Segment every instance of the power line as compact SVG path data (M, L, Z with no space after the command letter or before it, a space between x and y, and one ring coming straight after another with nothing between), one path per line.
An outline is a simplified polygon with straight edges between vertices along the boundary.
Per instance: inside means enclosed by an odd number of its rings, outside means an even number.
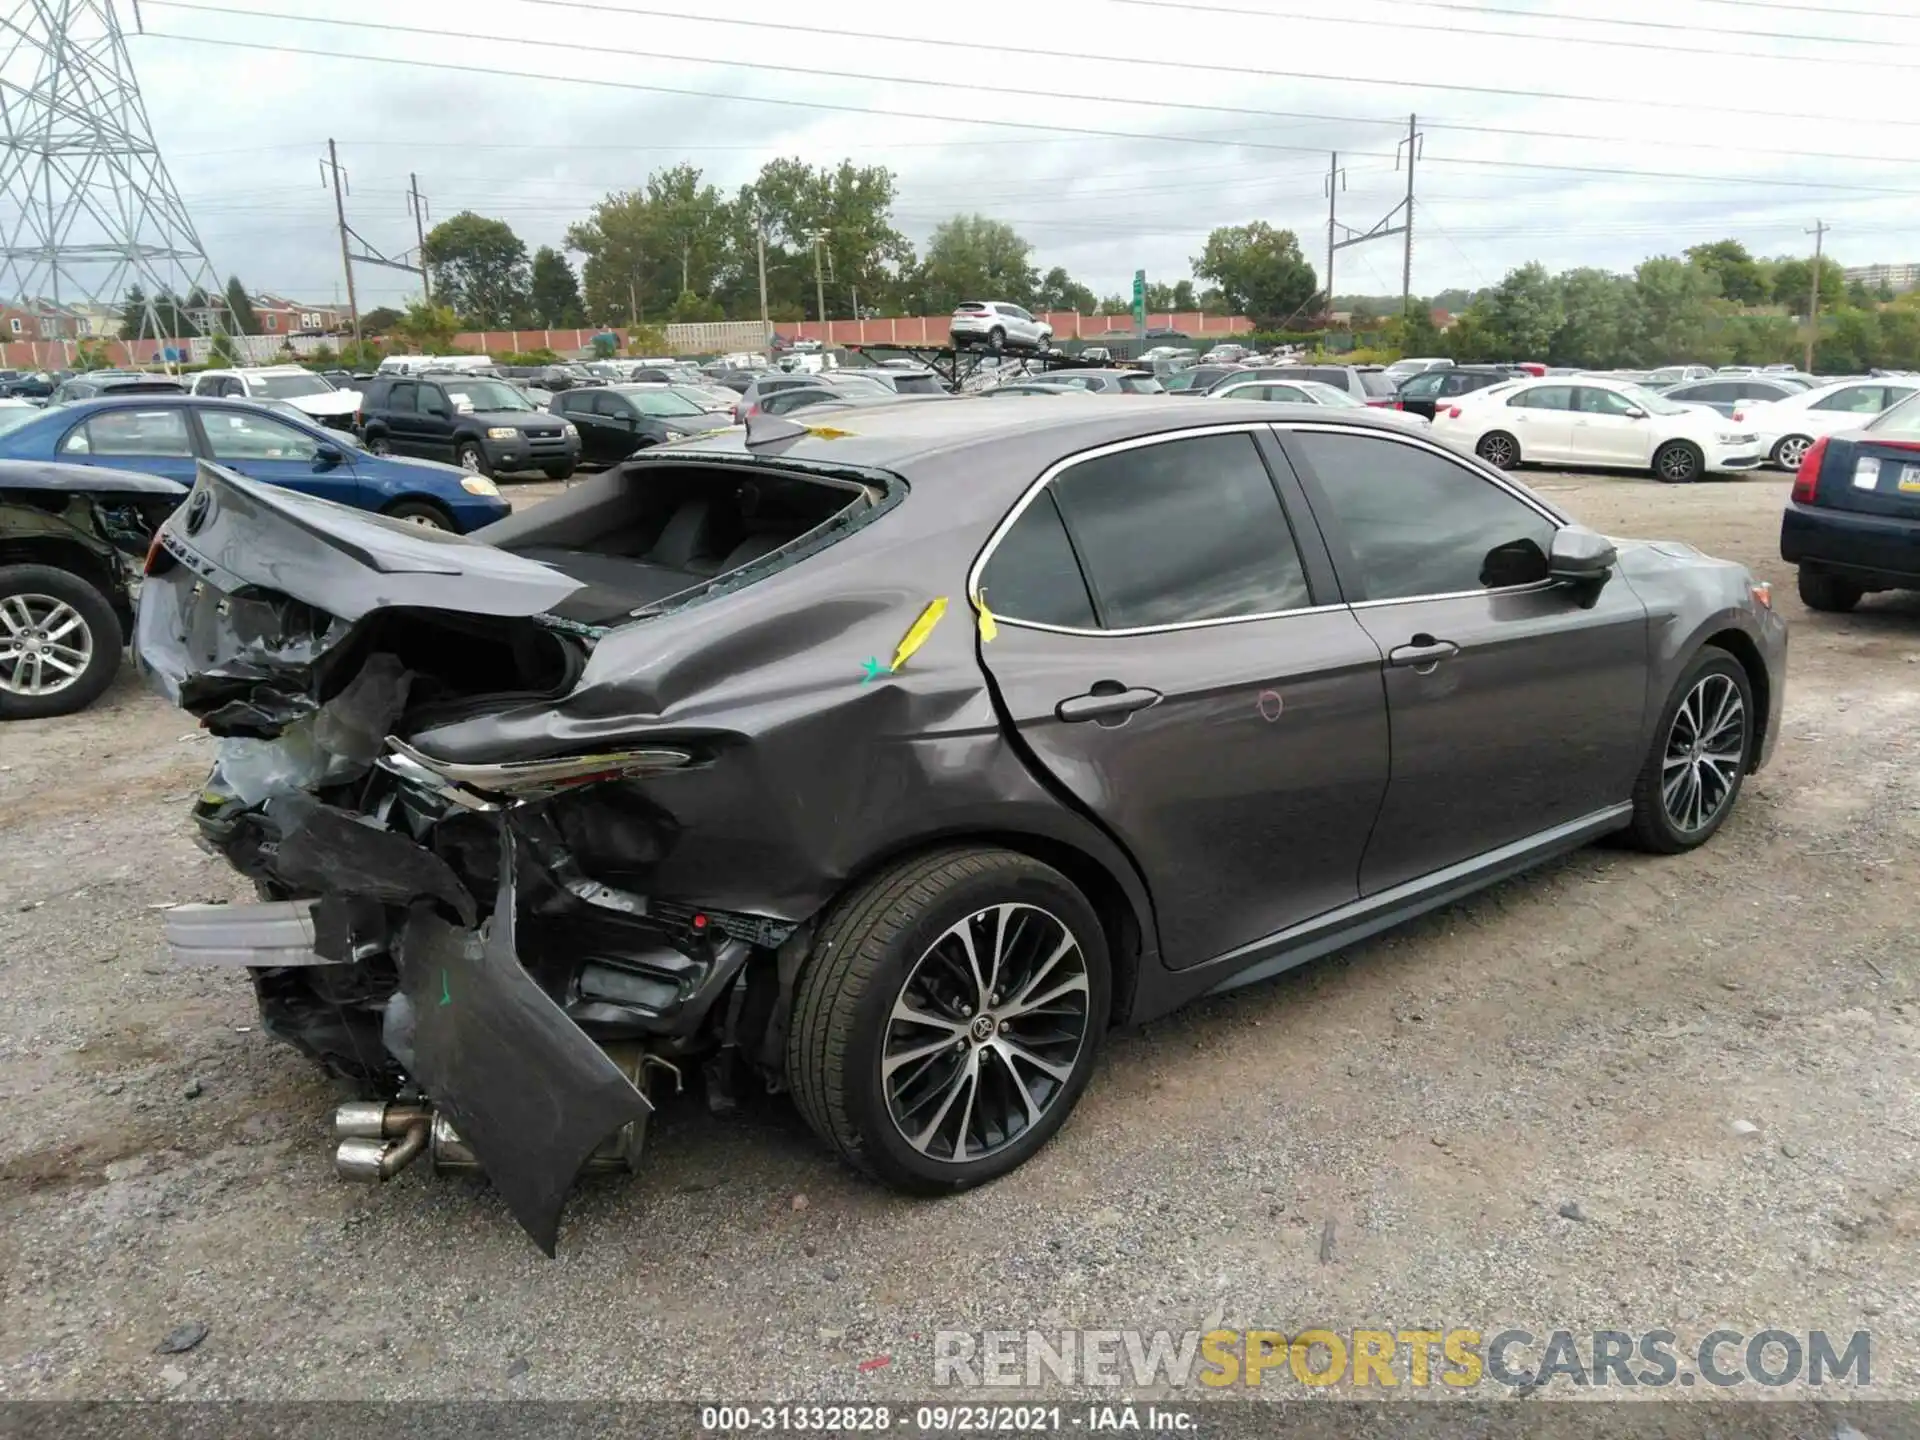
M408 58L321 51L264 42L245 42L168 33L162 37L194 43L380 63L653 92L909 118L955 120L960 118L824 102L707 92L579 76L563 77ZM1695 184L1734 184L1906 195L1920 193L1904 188L1745 175L1716 175L1461 157L1434 157L1432 162L1641 179L1679 180ZM874 83L919 85L1048 99L1069 99L1102 103L1153 104L1157 102L945 81L869 75L807 67L754 63L737 67ZM1320 148L1251 141L1210 142L1191 137L1154 137L1132 132L966 117L970 123L1014 126L1112 138L1193 140L1197 143L1230 143L1249 148L1296 153L1321 154ZM321 19L243 11L227 7L184 3L180 0L148 0L181 9L327 24L354 25L358 28L441 38L441 32L429 28ZM468 34L468 39L502 43L700 63L697 58L579 43ZM1266 117L1275 112L1174 102L1175 107ZM1386 152L1350 152L1387 159Z
M580 76L562 76L436 61L417 61L256 42L248 42L148 30L146 34L164 39L320 57L408 64L429 68L550 82L572 82L604 88L625 89L703 99L726 99L852 113L1098 135L1115 135L1104 131L1031 122L922 114L826 102L768 98ZM1601 96L1555 91L1482 86L1428 80L1408 81L1385 80L1375 77L1195 64L1185 68L1246 74L1265 79L1291 79L1492 96L1698 112L1699 102ZM413 31L444 41L445 31L277 14L190 3L186 0L147 0L148 4L260 19L298 20L346 25L356 29ZM1784 110L1714 106L1716 114L1843 124L1920 128L1920 119L1876 119ZM887 76L876 77L831 70L799 70L795 67L745 64L734 68L783 69L826 78L869 81L886 84L920 84L972 90L1000 90L992 87ZM1242 144L1250 148L1306 149L1311 153L1321 153L1313 147L1289 147L1218 137L1184 137L1119 134L1114 138L1179 140L1188 143ZM1340 123L1399 124L1376 119L1242 110L1233 113ZM492 40L517 45L534 44L609 54L603 46L505 37L464 35L466 39ZM943 44L1058 59L1054 52L966 42L939 42ZM667 55L652 51L614 51L642 58L700 64L716 64L712 57ZM1079 99L1111 103L1115 97L1064 95L1056 91L1001 90L1028 98ZM1110 63L1151 65L1156 62L1114 56L1080 55L1074 58ZM1619 137L1566 135L1556 138L1614 140ZM1871 157L1890 163L1907 163L1892 157ZM1182 108L1217 109L1221 107L1178 105ZM897 37L904 43L935 43Z
M1475 35L1503 39L1605 46L1725 58L1753 58L1797 65L1808 63L1858 66L1859 57L1786 54L1719 47L1682 46L1621 37L1558 35L1468 26L1449 22L1449 33ZM1223 4L1197 3L1193 0L1107 0L1151 10L1196 12L1211 15L1235 15L1291 22L1305 21L1379 29L1382 20L1314 12L1301 13ZM1446 0L1376 0L1376 3L1487 13L1523 15L1547 19L1570 18L1525 11L1487 11L1475 6L1451 4ZM1920 70L1920 63L1880 62L1877 68ZM1826 37L1796 37L1803 39L1817 39Z

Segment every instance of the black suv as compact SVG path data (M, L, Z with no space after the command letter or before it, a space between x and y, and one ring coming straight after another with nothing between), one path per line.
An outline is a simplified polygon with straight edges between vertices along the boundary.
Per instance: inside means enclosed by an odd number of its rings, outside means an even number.
M1433 420L1437 408L1462 395L1525 376L1525 372L1510 367L1493 365L1465 365L1426 371L1411 376L1401 383L1396 396L1397 408Z
M369 451L454 462L468 471L489 476L497 473L540 470L554 480L570 477L580 457L580 438L575 425L536 407L516 387L498 378L432 372L418 376L379 376L366 383L357 420Z

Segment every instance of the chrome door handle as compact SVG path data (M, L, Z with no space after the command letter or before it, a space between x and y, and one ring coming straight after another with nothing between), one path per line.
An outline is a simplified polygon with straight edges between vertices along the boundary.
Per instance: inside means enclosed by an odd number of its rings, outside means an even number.
M1458 655L1460 647L1454 642L1436 639L1425 634L1414 636L1412 642L1388 651L1387 664L1398 667L1411 667L1422 673L1430 672L1441 661Z
M1124 688L1116 682L1103 681L1097 683L1088 693L1064 699L1057 703L1055 714L1060 721L1071 723L1093 720L1103 724L1119 724L1134 712L1154 706L1163 698L1161 692L1145 688Z

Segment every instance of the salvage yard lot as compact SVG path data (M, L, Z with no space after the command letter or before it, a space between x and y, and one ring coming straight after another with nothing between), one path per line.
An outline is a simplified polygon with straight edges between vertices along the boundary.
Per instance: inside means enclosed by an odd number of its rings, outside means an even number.
M1593 847L1338 956L1111 1040L1087 1097L1055 1142L997 1185L938 1203L898 1198L841 1170L779 1098L711 1119L696 1093L667 1103L637 1181L590 1181L569 1205L556 1263L541 1258L483 1184L412 1170L381 1190L340 1184L331 1173L330 1085L259 1031L250 991L233 975L165 966L158 913L169 902L245 898L238 876L191 844L186 809L211 754L192 722L123 679L91 713L0 729L0 1158L0 1396L25 1397L863 1397L928 1395L935 1329L1272 1327L1532 1329L1873 1331L1873 1388L1883 1396L1920 1394L1920 959L1920 602L1880 595L1849 616L1809 616L1775 550L1786 481L1770 475L1683 488L1591 474L1526 477L1589 524L1613 534L1678 538L1753 566L1794 626L1782 744L1714 843L1673 860ZM188 1322L210 1327L190 1354L154 1355L162 1336ZM526 502L560 486L510 486Z

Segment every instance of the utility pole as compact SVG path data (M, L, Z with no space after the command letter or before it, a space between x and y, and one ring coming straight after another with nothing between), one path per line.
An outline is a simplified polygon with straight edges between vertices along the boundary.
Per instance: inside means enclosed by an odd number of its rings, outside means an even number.
M689 263L690 243L688 239L683 236L682 243L682 294L690 293Z
M771 327L769 314L766 267L766 242L764 216L756 217L756 235L760 313L764 345L770 346Z
M634 277L630 273L629 282L629 292L630 310L629 323L630 329L638 328L637 289Z
M1423 139L1417 130L1417 115L1410 115L1408 136L1406 140L1407 182L1405 202L1403 272L1403 321L1410 308L1411 286L1411 264L1414 229L1415 191L1415 161Z
M831 232L824 229L817 229L809 232L809 238L813 245L815 262L818 317L822 326L822 344L825 345L827 336L827 322L824 298L824 283L822 267L821 244Z
M1817 219L1815 227L1805 232L1815 235L1816 246L1812 269L1809 314L1809 328L1805 345L1804 372L1812 375L1819 320L1819 287L1822 264L1824 234L1832 228L1825 225L1822 220Z
M432 303L432 293L424 245L424 228L427 206L425 197L418 190L417 175L410 174L409 205L416 222L416 233L425 301Z
M1325 281L1327 302L1326 311L1330 315L1333 308L1333 285L1334 259L1336 248L1336 199L1337 191L1344 186L1344 176L1338 165L1337 152L1330 152L1330 166L1325 188L1329 204L1329 213L1327 225L1327 255Z
M328 140L328 158L322 170L330 172L336 207L346 287L354 340L357 353L362 343L360 317L357 305L348 228L345 217L342 190L344 174L337 161L337 151L334 139Z

